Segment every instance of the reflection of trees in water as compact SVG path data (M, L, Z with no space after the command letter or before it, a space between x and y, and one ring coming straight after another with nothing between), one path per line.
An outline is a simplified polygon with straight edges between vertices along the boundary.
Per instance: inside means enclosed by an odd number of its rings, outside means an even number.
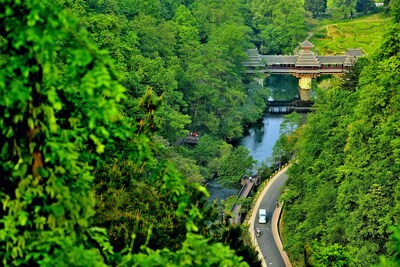
M264 132L264 123L262 122L260 123L258 123L254 128L255 139L255 143L261 143L263 142Z
M266 87L270 89L271 95L274 100L290 100L298 97L298 80L297 78L290 75L272 75L266 78Z

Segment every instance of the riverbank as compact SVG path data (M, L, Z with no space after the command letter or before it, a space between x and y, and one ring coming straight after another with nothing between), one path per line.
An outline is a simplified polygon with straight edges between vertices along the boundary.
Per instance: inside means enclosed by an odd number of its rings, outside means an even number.
M261 166L263 162L268 165L272 165L272 160L273 148L280 135L280 127L284 119L284 115L273 115L265 113L259 122L250 127L247 132L241 139L234 143L234 147L243 146L249 150L251 156L257 161L256 166L257 167ZM291 100L294 98L298 97L298 82L296 78L289 75L271 75L265 79L265 88L270 91L270 100ZM213 201L217 197L219 201L237 193L239 189L232 194L232 188L228 188L218 184L217 180L211 180L207 185L210 195L210 201Z

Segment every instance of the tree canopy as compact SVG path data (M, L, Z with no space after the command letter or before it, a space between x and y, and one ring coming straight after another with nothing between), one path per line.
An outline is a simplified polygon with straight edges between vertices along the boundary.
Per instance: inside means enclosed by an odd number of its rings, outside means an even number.
M210 56L220 55L226 58L227 69L220 70L214 79L224 76L233 77L235 91L228 91L222 86L218 92L231 106L226 105L227 109L240 105L247 95L238 73L246 42L246 26L235 27L225 24L221 27L238 30L236 35L227 35L220 27L210 34L210 42L201 44L195 16L187 8L168 1L137 1L137 5L124 1L3 1L0 11L0 89L2 97L0 101L1 156L0 169L2 180L0 187L1 208L0 217L0 255L3 265L40 265L63 266L75 265L98 266L137 263L144 266L159 264L211 266L223 262L227 266L247 266L243 258L211 236L207 224L211 217L203 217L206 189L197 183L189 183L166 157L160 134L171 141L187 132L186 126L192 123L182 90L192 83L189 73L198 74L206 62L203 51ZM242 128L240 120L227 125L216 133L221 137L234 136ZM203 76L206 85L211 81L211 77ZM231 78L220 78L230 83ZM197 60L187 60L193 55Z
M398 1L394 1L392 10L396 20L386 34L386 38L380 49L366 61L359 61L354 71L346 74L340 81L336 81L331 89L318 91L315 105L316 111L308 116L306 125L300 129L296 152L297 158L289 172L288 189L284 197L287 209L284 219L286 240L286 245L291 257L296 262L304 261L304 251L307 251L306 263L325 267L328 261L330 266L350 266L369 265L377 263L380 255L391 256L396 254L397 245L389 240L392 230L391 226L399 224L398 178L398 128L399 122L398 89L400 85L398 66L400 61L399 36Z

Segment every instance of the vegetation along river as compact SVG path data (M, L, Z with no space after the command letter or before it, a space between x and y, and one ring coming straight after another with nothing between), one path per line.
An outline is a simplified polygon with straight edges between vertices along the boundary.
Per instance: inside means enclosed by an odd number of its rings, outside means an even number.
M249 129L247 134L242 138L238 144L244 146L249 150L252 157L256 160L258 165L268 160L272 155L273 147L279 136L280 126L284 119L284 115L275 115L265 114L262 120L258 123L254 125ZM297 78L287 75L272 75L265 80L265 85L270 91L270 100L291 100L294 98L298 97L298 83ZM224 199L238 192L238 189L226 188L218 184L217 180L212 180L207 184L207 188L210 194L210 201L213 201L216 197L219 200Z

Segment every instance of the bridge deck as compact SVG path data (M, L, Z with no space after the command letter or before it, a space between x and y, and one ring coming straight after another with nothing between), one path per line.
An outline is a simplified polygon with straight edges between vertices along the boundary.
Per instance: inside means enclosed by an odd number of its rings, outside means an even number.
M243 66L247 68L246 73L259 73L282 74L291 74L297 76L310 76L308 75L317 76L323 74L337 74L342 73L345 69L354 65L358 58L362 56L362 51L359 49L348 49L347 53L343 55L327 56L320 56L310 50L314 46L309 42L307 41L300 44L303 49L295 55L260 55L257 49L250 49L247 51L248 55L248 62L243 62Z
M283 68L276 69L270 68L263 68L265 69L253 70L249 69L245 71L246 73L253 74L257 73L276 74L312 74L316 75L327 74L339 74L343 72L343 68L339 68L335 69L331 68L332 69L323 69L309 70L303 69Z
M295 112L302 113L307 113L311 111L312 111L313 108L311 107L303 107L287 106L273 107L275 106L271 107L268 107L267 112L270 114L287 114L297 111Z
M232 214L233 216L231 220L231 223L239 224L241 218L240 211L242 204L238 204L237 201L238 200L247 198L250 193L256 184L258 184L258 178L259 180L258 176L257 178L251 180L249 179L244 179L245 183L242 188L237 197L237 199L233 205L231 209Z

